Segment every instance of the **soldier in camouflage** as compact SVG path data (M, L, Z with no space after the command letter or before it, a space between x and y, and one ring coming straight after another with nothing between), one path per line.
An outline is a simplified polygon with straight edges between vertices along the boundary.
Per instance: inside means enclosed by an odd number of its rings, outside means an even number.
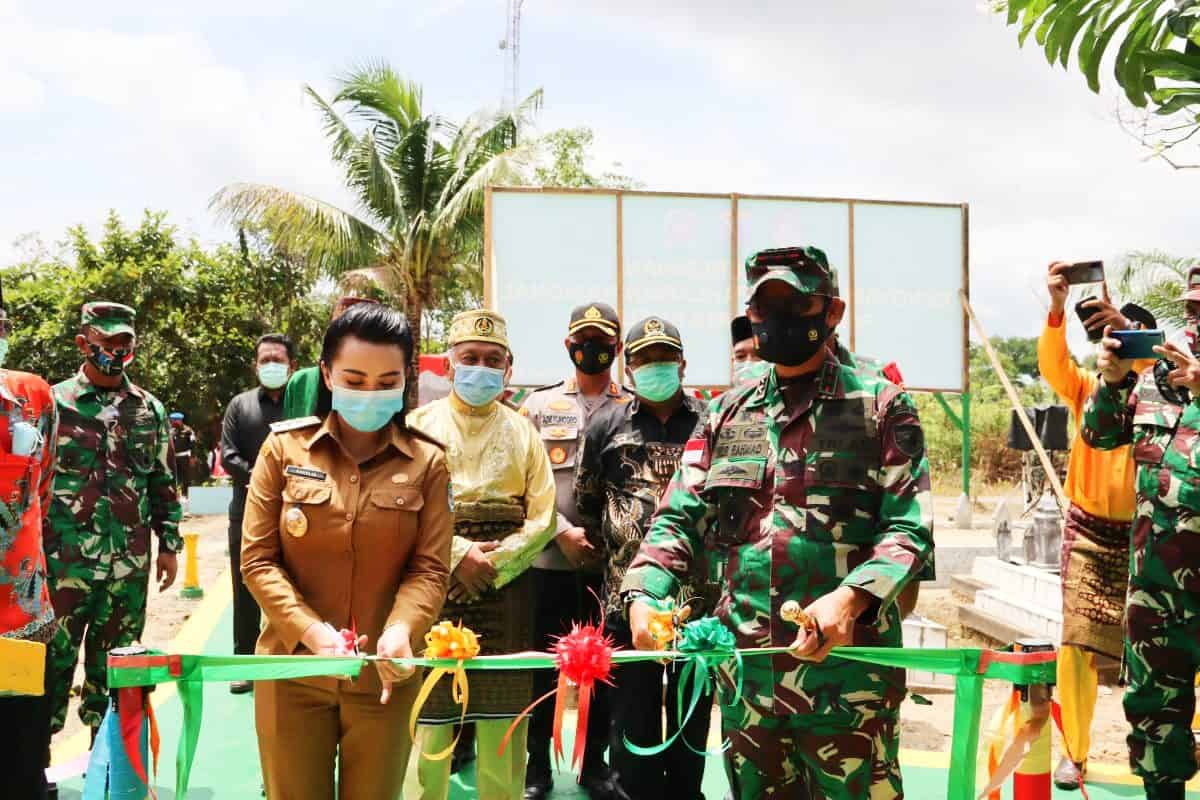
M792 646L792 654L745 660L742 701L722 708L723 733L731 742L725 765L733 793L738 798L889 798L901 796L898 713L905 690L903 671L826 658L839 644L899 646L902 638L896 598L932 557L932 509L922 430L913 403L901 389L871 370L841 364L831 347L832 333L846 309L823 251L810 247L762 251L747 260L748 308L760 355L773 366L756 384L733 389L712 403L702 435L691 442L623 584L635 645L650 650L648 598L668 598L687 577L696 553L706 552L722 589L714 614L735 633L738 647ZM781 606L791 599L804 606L810 621L798 632L780 619Z
M76 342L85 359L79 374L53 387L59 415L58 456L45 538L52 602L61 625L50 646L52 731L62 730L80 645L85 649L85 676L81 694L80 718L95 731L107 706L106 665L108 650L137 642L143 632L150 572L150 531L159 537L156 577L161 591L174 581L181 542L177 527L182 513L173 476L174 458L167 415L159 400L130 381L124 371L135 351L134 310L118 303L86 303Z
M1149 800L1183 800L1186 782L1197 770L1191 723L1195 707L1194 680L1200 664L1200 642L1195 634L1200 613L1200 433L1200 321L1200 266L1189 271L1185 301L1190 353L1170 342L1154 349L1166 359L1135 376L1132 360L1119 358L1120 344L1106 327L1097 361L1102 379L1085 407L1082 436L1093 448L1110 449L1131 443L1136 468L1136 508L1132 531L1129 590L1125 624L1124 665L1127 688L1122 705L1132 729L1128 737L1131 770L1143 779Z

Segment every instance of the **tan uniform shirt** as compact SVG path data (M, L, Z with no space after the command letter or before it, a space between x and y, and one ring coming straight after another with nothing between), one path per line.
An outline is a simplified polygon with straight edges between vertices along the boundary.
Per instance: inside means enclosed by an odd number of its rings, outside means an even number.
M408 417L409 424L444 444L453 482L454 502L459 503L514 503L523 506L525 521L520 530L504 538L488 556L498 573L494 586L499 589L524 572L555 533L555 490L548 459L534 428L514 410L497 401L481 408L470 407L452 393L447 397L416 409ZM455 569L473 543L469 539L454 536L450 568Z
M443 450L421 437L395 428L379 454L358 465L340 445L338 415L330 414L322 424L315 416L276 424L265 442L253 469L245 510L241 560L243 580L263 611L266 623L255 650L260 654L305 653L299 641L310 624L326 622L339 629L355 627L368 637L366 650L373 653L383 629L397 623L407 624L414 653L421 650L424 634L440 612L447 592L453 519L449 506L449 476ZM355 690L379 692L377 671L368 667L354 684Z
M557 517L556 535L579 524L575 493L575 474L578 450L584 433L593 415L612 404L624 404L632 401L633 393L613 381L605 392L595 399L587 399L580 391L576 380L573 376L562 382L537 390L529 395L521 409L521 414L527 417L538 431L549 457L555 480ZM557 546L552 541L538 556L534 564L537 568L564 571L575 570Z

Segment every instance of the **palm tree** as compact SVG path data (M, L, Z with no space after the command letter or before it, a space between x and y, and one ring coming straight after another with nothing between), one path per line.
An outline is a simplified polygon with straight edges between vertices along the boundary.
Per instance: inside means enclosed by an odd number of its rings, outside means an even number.
M489 185L521 182L536 157L536 143L518 137L541 105L540 89L509 113L477 112L459 126L425 110L419 85L405 80L383 62L355 68L337 81L337 94L328 102L309 85L304 90L319 110L333 161L341 168L356 207L349 209L277 186L242 183L228 185L212 196L210 207L235 225L252 224L265 228L281 251L302 254L332 279L370 277L387 291L406 315L416 341L409 376L410 399L415 402L417 365L423 309L436 303L442 282L472 258L482 238L484 188Z
M1119 264L1116 283L1120 296L1138 304L1152 312L1161 328L1167 326L1177 329L1184 327L1183 304L1179 301L1186 285L1187 273L1192 266L1200 266L1200 259L1173 256L1161 251L1135 251L1125 255Z

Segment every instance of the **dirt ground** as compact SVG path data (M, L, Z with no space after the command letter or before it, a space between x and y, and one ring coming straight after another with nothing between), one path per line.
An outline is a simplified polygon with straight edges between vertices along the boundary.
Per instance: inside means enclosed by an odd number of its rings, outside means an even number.
M949 747L953 718L954 694L948 690L916 690L918 694L932 702L927 706L916 703L910 698L905 701L902 710L902 746L916 750L946 751ZM1125 741L1127 726L1121 704L1122 690L1114 685L1100 685L1092 731L1092 742L1089 759L1095 762L1123 763L1127 759L1128 751ZM916 612L947 627L949 647L994 647L1002 644L965 629L958 622L956 606L949 589L922 590ZM998 682L988 682L985 687L983 720L986 724L994 711L1006 698L1011 686ZM1055 761L1058 757L1059 739L1054 736Z
M182 553L179 560L179 570L175 583L163 592L158 591L157 584L152 581L148 601L147 621L142 643L150 647L165 648L191 614L199 600L181 598L180 590L184 582L184 561ZM202 588L212 586L214 581L227 574L229 567L227 536L227 516L188 517L181 524L181 532L199 532L197 555L199 583ZM81 648L79 665L76 670L70 706L64 731L55 737L55 744L66 740L84 727L77 714L79 687L83 679L82 657L84 652Z

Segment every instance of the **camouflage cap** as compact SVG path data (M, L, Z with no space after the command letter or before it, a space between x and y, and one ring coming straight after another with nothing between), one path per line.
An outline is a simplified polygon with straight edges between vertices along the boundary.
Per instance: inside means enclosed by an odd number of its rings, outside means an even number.
M683 351L680 334L677 327L671 323L658 317L652 316L644 319L635 324L630 328L625 340L625 350L627 354L632 355L645 348L655 344L665 344L681 352Z
M594 327L611 336L619 335L620 322L616 311L608 304L600 302L592 302L578 306L571 311L568 333L573 333L585 327Z
M449 328L448 344L452 347L460 343L473 341L497 344L509 349L505 318L499 314L486 308L458 313L452 320Z
M136 315L134 308L118 303L101 301L88 303L82 307L81 318L81 325L95 328L107 335L127 334L136 335L134 326Z
M1190 267L1187 277L1186 289L1181 299L1185 301L1200 301L1200 265Z
M801 293L822 295L833 297L839 296L836 272L830 267L825 253L816 247L806 246L794 246L785 248L762 250L749 257L745 263L746 280L749 287L748 298L752 298L759 288L768 281L778 280L786 283Z

